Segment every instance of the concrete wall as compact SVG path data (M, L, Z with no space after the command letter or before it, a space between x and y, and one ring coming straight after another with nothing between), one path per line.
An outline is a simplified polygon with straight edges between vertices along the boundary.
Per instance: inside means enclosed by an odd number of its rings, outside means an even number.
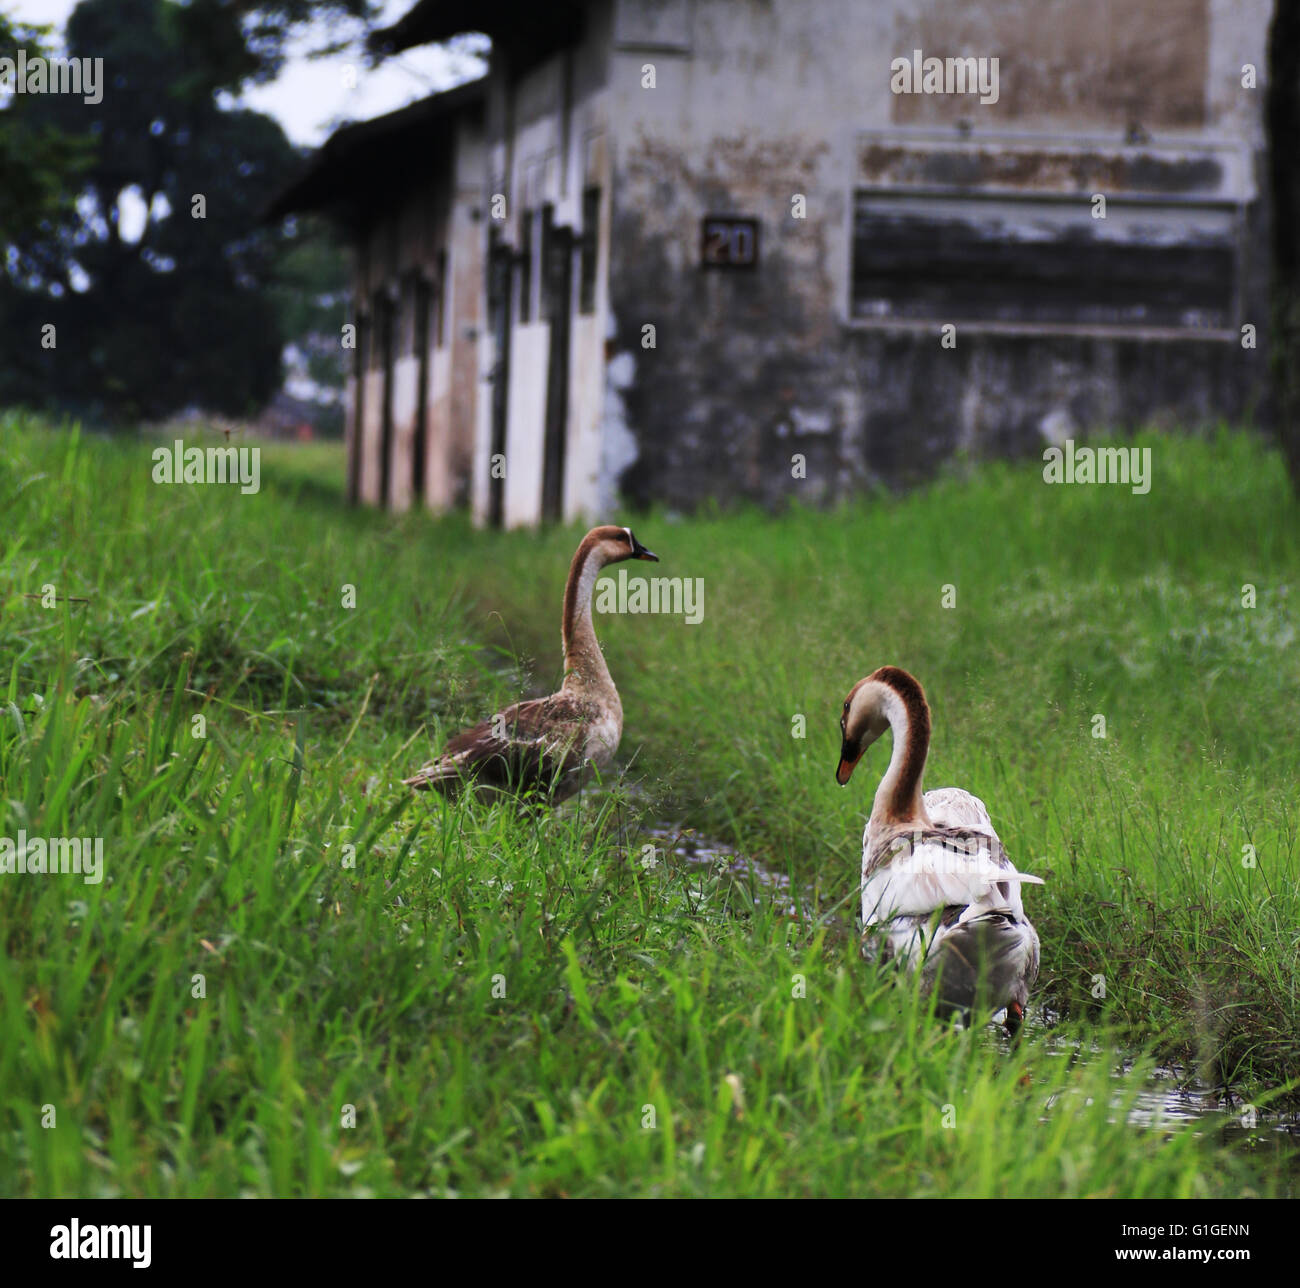
M610 9L613 51L607 92L612 172L609 352L603 401L603 464L634 497L686 504L714 495L824 500L873 480L926 477L946 456L1033 453L1054 437L1152 422L1194 426L1263 412L1265 304L1262 205L1258 185L1268 0L792 0L620 0ZM1091 315L1035 317L1046 288L1038 281L1002 284L1006 299L982 317L944 316L941 303L905 317L910 297L922 292L927 244L950 255L956 269L991 217L966 199L998 191L1006 230L1031 242L1054 219L1105 266L1155 263L1134 247L1200 247L1231 266L1231 287L1210 275L1203 287L1222 306L1201 315L1181 298L1182 281L1149 286L1170 292L1158 326L1137 305L1111 306L1123 293L1119 276ZM923 54L999 58L999 100L891 92L891 59ZM700 221L707 213L755 216L761 226L756 269L701 269ZM915 254L918 276L853 287L855 216L861 228L889 228L893 263ZM1112 202L1105 225L1091 220L1095 192ZM1242 349L1241 324L1257 324L1262 347ZM1258 67L1260 89L1242 88L1241 67ZM941 348L941 325L956 324L956 348ZM807 479L792 479L794 455L806 456ZM644 325L655 326L655 348L643 347ZM795 218L794 197L806 198L806 218Z

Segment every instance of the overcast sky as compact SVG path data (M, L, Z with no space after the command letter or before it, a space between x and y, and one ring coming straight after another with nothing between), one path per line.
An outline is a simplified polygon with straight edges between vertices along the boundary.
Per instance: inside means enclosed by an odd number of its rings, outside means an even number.
M343 120L369 119L472 77L481 71L472 53L429 47L414 49L391 58L373 69L367 67L357 40L347 53L326 59L308 60L301 53L334 37L325 26L300 41L300 51L288 61L281 76L272 84L254 88L241 101L278 119L290 139L297 144L317 145ZM54 25L60 33L77 0L0 0L6 14L22 22ZM412 8L415 0L385 0L384 25L390 24ZM467 42L473 47L486 45L482 40ZM348 88L349 79L356 79L355 87Z

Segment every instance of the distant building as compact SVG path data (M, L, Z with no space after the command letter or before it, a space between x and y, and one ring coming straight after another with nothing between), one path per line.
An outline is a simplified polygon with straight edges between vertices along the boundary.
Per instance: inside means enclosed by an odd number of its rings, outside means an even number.
M295 441L313 441L317 436L317 423L327 418L332 409L320 403L294 396L282 388L259 414L254 422L255 431L259 436L276 439L291 439Z
M390 52L478 29L494 41L486 80L337 134L280 208L338 201L356 233L359 358L348 428L354 490L364 501L445 506L468 496L478 520L512 525L609 512L617 493L687 508L705 498L830 500L870 482L926 478L945 457L1029 454L1063 437L1150 423L1193 426L1264 415L1267 280L1262 111L1269 0L574 0L539 6L423 0L372 44Z
M480 80L373 120L342 128L329 139L303 175L275 201L272 216L307 210L323 211L345 228L352 246L353 360L345 392L349 498L402 510L418 499L437 510L469 502L479 385L479 324L483 286L484 85Z

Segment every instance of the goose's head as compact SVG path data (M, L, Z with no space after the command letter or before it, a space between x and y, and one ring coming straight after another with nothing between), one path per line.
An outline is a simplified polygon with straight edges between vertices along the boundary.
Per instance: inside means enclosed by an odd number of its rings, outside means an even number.
M606 565L631 559L645 560L658 562L658 556L638 542L630 528L611 525L604 525L592 528L583 540L580 550L595 551L599 556L602 564Z
M885 666L859 681L850 691L843 704L840 722L842 742L835 780L842 786L846 785L863 754L898 718L923 727L924 736L929 737L929 710L919 681L899 667Z
M839 763L836 772L836 781L842 786L847 784L856 766L868 747L880 737L889 726L874 677L866 677L858 682L850 691L843 704L840 722L842 741Z

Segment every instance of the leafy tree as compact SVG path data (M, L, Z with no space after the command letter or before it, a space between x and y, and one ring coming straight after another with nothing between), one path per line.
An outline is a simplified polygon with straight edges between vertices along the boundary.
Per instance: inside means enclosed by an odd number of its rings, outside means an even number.
M67 135L34 119L31 109L36 100L16 93L0 117L0 247L13 238L36 235L45 221L67 215L71 208L73 187L77 170L88 158L87 150ZM0 58L16 61L20 49L30 58L47 56L46 29L14 24L0 12Z
M0 397L69 408L97 419L133 421L196 405L238 416L263 405L280 383L280 322L267 289L276 272L283 232L259 227L260 212L295 164L295 153L275 121L254 111L221 109L219 92L269 64L264 55L242 56L228 43L197 44L196 23L206 16L227 19L240 7L204 0L183 8L169 0L82 0L67 24L68 55L104 59L105 83L102 101L94 106L73 95L42 95L25 104L29 129L52 129L73 138L89 153L71 215L44 220L38 234L11 238L5 265L14 290L1 306L12 360L0 379Z
M195 49L204 51L204 61L213 87L233 90L246 82L259 83L274 79L282 69L289 40L308 28L336 38L323 41L307 55L327 53L343 47L378 19L384 7L376 0L190 0L176 17L183 40Z

